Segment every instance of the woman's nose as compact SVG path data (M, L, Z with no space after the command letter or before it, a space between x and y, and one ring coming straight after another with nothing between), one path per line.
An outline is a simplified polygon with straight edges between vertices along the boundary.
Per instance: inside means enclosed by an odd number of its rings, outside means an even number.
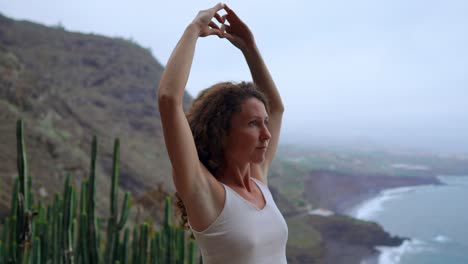
M264 140L265 141L270 139L271 137L271 135L267 126L265 125L264 124L261 132L261 140Z

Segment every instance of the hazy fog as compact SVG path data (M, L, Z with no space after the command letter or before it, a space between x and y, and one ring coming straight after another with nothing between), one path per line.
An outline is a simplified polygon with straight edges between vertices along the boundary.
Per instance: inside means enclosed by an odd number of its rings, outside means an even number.
M287 111L284 118L282 142L346 144L350 142L445 151L468 152L468 15L468 1L406 1L402 0L372 1L263 1L235 1L227 2L251 28L282 95ZM89 1L15 0L0 2L0 12L9 17L31 20L50 25L62 25L68 30L131 38L144 47L149 47L160 62L165 64L182 31L199 10L214 5L216 1ZM240 53L225 40L212 37L199 40L190 80L187 89L193 95L205 87L222 80L241 80L250 79L247 67Z

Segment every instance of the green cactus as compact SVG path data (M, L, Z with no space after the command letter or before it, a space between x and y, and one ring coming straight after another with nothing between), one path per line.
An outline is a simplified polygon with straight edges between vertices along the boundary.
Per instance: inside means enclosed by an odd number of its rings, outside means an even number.
M196 246L194 240L190 240L189 245L189 264L196 264L197 257L196 256Z
M125 193L124 199L122 207L121 216L119 222L117 222L118 216L118 211L117 204L118 200L118 196L119 168L120 146L120 141L117 137L114 142L113 165L112 177L111 192L110 209L111 213L108 222L107 237L105 253L105 263L113 263L114 261L113 257L115 256L116 245L118 245L118 239L120 231L123 229L128 218L128 214L130 207L130 196L129 191Z
M149 262L150 264L154 264L158 263L157 257L157 233L151 238L150 247L150 255Z
M27 160L24 142L23 121L18 119L17 124L17 164L19 179L19 183L20 185L18 197L19 201L20 209L18 213L20 217L19 218L19 226L22 232L24 217L24 216L29 208L28 187L27 178L28 180L28 171ZM17 241L22 242L24 237Z
M39 204L34 204L32 188L32 178L28 175L26 154L24 142L23 124L20 119L17 123L18 176L15 180L12 195L10 216L5 218L2 224L0 239L0 264L7 263L25 263L29 264L42 263L81 263L86 264L117 263L121 264L134 263L144 263L185 264L188 257L188 263L195 263L196 253L194 241L189 242L188 254L186 254L186 235L183 229L175 227L172 223L172 209L170 196L165 199L165 213L164 222L159 232L153 231L151 222L133 226L133 238L130 229L125 227L129 214L130 206L130 193L126 192L124 197L120 216L118 211L119 153L120 144L119 139L115 139L111 191L110 217L107 221L107 232L100 233L103 229L103 219L96 217L96 181L97 137L93 137L91 156L90 174L88 178L82 181L79 200L76 189L71 185L71 176L67 174L62 195L56 194L52 203L48 205ZM106 238L101 244L101 234ZM122 238L121 231L125 228Z
M28 264L28 260L30 256L30 248L31 247L27 246L25 247L21 250L19 251L23 251L21 253L21 263L26 264Z
M2 240L0 240L0 263L4 264L2 263L4 263L4 249Z
M138 242L139 240L138 227L136 226L135 225L133 229L132 246L132 263L139 263L139 246Z
M27 194L28 200L29 210L31 210L34 203L34 197L32 189L32 176L28 175L27 182L27 190L28 196Z
M166 197L165 202L165 214L164 225L164 229L169 229L170 224L171 222L172 208L171 203L171 199L170 197Z
M80 261L77 261L77 263L83 263L88 264L92 261L90 261L90 256L88 248L88 244L86 239L87 231L88 217L86 213L85 213L81 215L80 216L80 224L83 228L80 228L81 232L80 237L82 238L81 244L80 242L81 248L79 249L80 255Z
M185 230L180 228L178 228L177 231L177 238L176 242L177 246L176 245L177 251L177 263L180 264L184 264L185 260L185 243L186 245L185 236Z
M8 235L8 244L6 245L10 245L7 249L7 253L5 257L8 261L12 262L16 260L16 250L17 249L13 250L13 244L17 244L17 222L18 214L17 216L18 208L18 204L19 182L19 177L16 177L14 183L13 191L11 201L11 209L10 214L9 229L7 229Z
M76 263L81 263L88 264L90 263L89 259L87 237L88 226L87 207L87 198L88 182L89 181L85 180L81 183L80 202L79 227L78 228L78 241L76 245Z
M41 254L41 240L37 237L36 236L33 242L33 248L32 263L35 264L40 264L42 263Z
M62 219L61 206L61 199L59 195L55 193L55 198L52 211L53 215L53 219L52 226L53 229L52 234L53 232L51 243L52 241L52 258L54 263L60 263L63 258L62 259L61 244L62 246L61 239L61 223L60 219Z
M19 250L15 252L17 260L20 262L28 261L23 259L24 257L28 258L33 236L32 232L33 226L33 219L36 214L31 211L31 205L33 201L31 188L32 184L32 179L28 174L27 158L26 153L24 139L24 126L22 120L18 120L17 123L16 135L17 139L17 163L19 182L19 191L14 193L17 198L16 205L17 209L16 214L16 224L15 228L16 232L15 237L16 243L19 247Z
M139 252L140 250L139 257L139 262L137 263L142 263L146 264L147 263L147 259L148 239L148 225L149 224L145 223L140 226L140 233Z
M9 240L9 230L10 218L8 217L6 217L4 223L3 229L2 240L4 244L1 254L0 259L0 263L7 263L8 253L8 246L10 245Z
M61 242L62 242L61 246L63 258L63 263L68 264L73 263L73 253L72 234L73 210L74 208L72 196L73 196L73 189L70 183L70 176L68 173L66 179L63 197L64 197L63 210L64 214L61 223L62 226L61 231Z
M96 236L96 243L98 248L97 250L99 264L103 259L103 249L104 251L103 245L101 237L101 232L98 231L103 230L103 218L98 217L96 223L96 231L97 229Z
M120 258L120 263L125 264L129 263L128 262L130 246L130 229L128 228L126 228L124 233L124 237L122 243L122 248Z
M155 236L154 234L155 246L153 247L157 248L155 250L155 257L157 261L155 262L160 263L161 263L162 253L161 247L162 249L161 242L161 234L160 232L156 232Z
M89 188L87 200L87 207L88 221L87 226L88 228L86 237L88 241L90 258L89 257L90 264L99 264L99 250L98 237L96 227L95 205L96 203L95 199L96 195L96 167L97 147L98 149L97 141L97 137L93 136L92 144L91 159L91 164L89 182Z

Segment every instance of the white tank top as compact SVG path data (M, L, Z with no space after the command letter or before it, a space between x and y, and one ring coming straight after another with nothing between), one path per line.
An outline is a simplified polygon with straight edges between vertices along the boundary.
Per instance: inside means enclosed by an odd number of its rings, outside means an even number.
M228 186L223 184L226 192L226 197L224 207L215 221L203 231L199 232L192 229L198 245L201 251L204 264L286 264L286 245L288 237L288 228L284 218L277 207L267 186L258 180L251 178L257 185L263 194L267 205L261 210L242 197Z

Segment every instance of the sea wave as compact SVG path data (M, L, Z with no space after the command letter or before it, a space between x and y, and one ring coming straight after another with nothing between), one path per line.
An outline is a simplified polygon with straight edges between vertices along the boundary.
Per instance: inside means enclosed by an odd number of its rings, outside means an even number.
M415 263L427 263L428 259L435 258L443 263L468 263L468 262L452 262L455 260L466 259L466 252L468 244L463 227L460 221L452 221L444 220L454 226L448 227L445 226L439 230L439 224L428 218L417 222L432 228L428 232L427 229L421 228L411 233L412 239L404 242L400 247L377 247L380 254L371 261L361 263L398 264L411 260ZM440 176L439 179L445 184L441 186L423 186L407 187L387 190L380 193L377 197L367 200L351 211L352 215L358 218L366 220L376 220L380 215L381 211L387 210L388 206L387 201L398 199L416 199L427 198L423 201L432 201L432 206L439 206L438 213L444 216L454 215L454 209L459 207L462 211L464 206L444 206L448 204L452 205L453 198L457 201L466 200L466 190L468 186L468 176ZM462 214L460 219L466 219L466 215ZM393 231L400 235L407 233ZM460 230L453 233L453 228ZM408 196L408 192L415 192ZM441 233L433 233L437 230Z
M383 204L388 201L398 199L400 199L401 195L410 192L415 189L412 187L402 187L398 188L390 189L382 191L378 196L365 201L358 206L351 213L355 218L366 220L370 220L374 218L379 212L383 210Z
M438 235L434 237L433 240L434 241L441 243L451 242L450 241L452 240L448 237L443 235Z
M427 251L431 250L424 241L413 239L411 240L406 240L401 246L397 247L387 247L381 246L376 248L381 252L378 262L380 264L396 264L400 263L402 256L405 255Z

